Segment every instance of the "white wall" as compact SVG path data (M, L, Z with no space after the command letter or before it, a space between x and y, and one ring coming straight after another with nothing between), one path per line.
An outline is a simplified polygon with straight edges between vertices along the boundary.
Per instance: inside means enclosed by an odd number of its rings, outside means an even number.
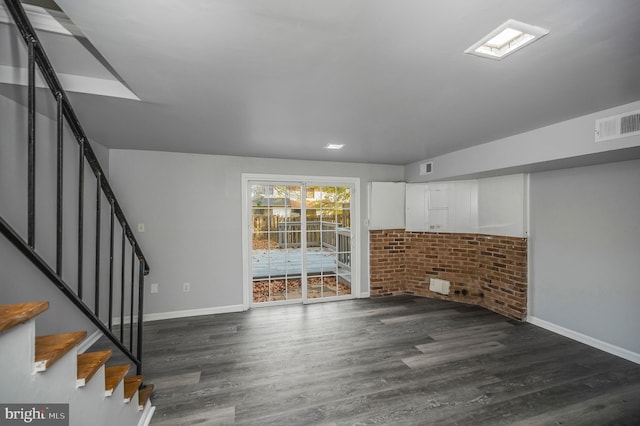
M530 179L531 222L530 235L530 314L533 318L569 330L637 354L636 362L640 362L640 219L640 160L531 174Z
M640 101L580 117L448 154L412 163L405 167L405 182L422 182L506 174L556 169L606 162L619 161L632 158L640 158L640 135L632 136L610 141L594 143L595 120L617 114L640 110ZM423 176L419 176L419 165L427 161L433 161L433 173Z
M159 284L159 294L150 294L147 287L144 311L151 314L200 309L237 307L243 303L241 214L242 204L241 173L289 174L294 175L355 177L362 179L359 191L361 209L361 224L360 253L368 253L368 233L365 225L367 200L367 183L371 181L398 181L403 179L404 167L379 165L252 158L125 150L110 150L110 175L113 186L134 228L140 223L145 223L145 232L136 234L151 265L151 273L145 282ZM360 260L363 290L367 291L368 259L364 257ZM182 285L185 281L191 284L191 291L183 294Z

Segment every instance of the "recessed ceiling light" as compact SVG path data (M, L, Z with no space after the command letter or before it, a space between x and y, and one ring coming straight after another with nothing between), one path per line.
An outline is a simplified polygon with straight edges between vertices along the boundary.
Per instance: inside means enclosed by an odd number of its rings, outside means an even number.
M344 144L336 144L330 143L325 146L324 145L324 149L334 150L338 150L343 148L344 146Z
M465 53L492 59L499 60L541 38L549 33L549 30L511 19L504 23L467 49L463 52Z

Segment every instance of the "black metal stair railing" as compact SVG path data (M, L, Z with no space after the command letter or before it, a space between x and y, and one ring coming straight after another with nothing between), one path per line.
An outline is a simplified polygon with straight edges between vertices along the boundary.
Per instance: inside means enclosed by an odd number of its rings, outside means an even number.
M127 357L136 365L137 373L141 374L142 364L143 314L144 276L149 274L149 265L133 233L69 100L19 0L3 0L27 47L28 53L27 124L28 128L27 171L27 234L26 241L4 218L0 216L0 232L76 305L79 310ZM56 101L56 175L56 248L55 265L51 266L36 250L36 133L36 66ZM77 286L75 291L63 277L63 226L64 208L63 195L65 187L63 178L64 128L65 124L70 128L79 147L77 194L78 198L77 251ZM91 250L84 246L85 226L85 164L89 166L96 179L95 220L95 281L93 308L83 299L85 254ZM108 315L107 324L100 319L100 295L103 291L101 279L101 260L102 230L101 217L103 196L108 201L110 209ZM116 220L121 230L119 333L114 330L114 284L117 276L115 271L116 237ZM126 253L127 243L131 253L129 289L126 289ZM125 297L127 292L130 300L128 316L126 314ZM125 333L127 319L129 320L128 340ZM133 309L137 291L137 310ZM138 266L136 283L136 258ZM38 210L38 214L46 213Z

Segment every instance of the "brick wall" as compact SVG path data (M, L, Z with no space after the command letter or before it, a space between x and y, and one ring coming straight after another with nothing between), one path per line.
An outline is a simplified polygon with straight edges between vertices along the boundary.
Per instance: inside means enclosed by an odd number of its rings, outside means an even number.
M527 240L523 238L508 237L473 234L405 232L401 230L371 232L371 295L412 294L480 305L498 313L517 319L524 319L526 315L527 277ZM450 281L450 295L443 295L429 291L430 278L437 278ZM403 271L394 278L392 271Z
M378 230L370 231L370 293L372 297L376 296L397 295L405 293L405 232L402 228L393 230Z

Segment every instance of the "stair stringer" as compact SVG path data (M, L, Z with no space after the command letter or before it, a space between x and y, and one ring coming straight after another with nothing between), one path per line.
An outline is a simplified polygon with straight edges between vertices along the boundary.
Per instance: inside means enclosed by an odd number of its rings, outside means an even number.
M34 380L33 376L35 353L35 322L33 318L0 334L0 377L2 377L3 386L0 386L0 401L7 403L15 402L15 394L12 384L18 384L24 381L29 382Z
M138 411L137 392L132 402L124 403L124 381L120 382L110 397L105 397L105 366L101 367L90 381L83 387L76 387L78 347L71 350L46 371L34 372L35 346L35 321L32 319L0 334L0 376L5 385L0 387L0 400L4 403L38 404L55 403L69 403L69 426L85 426L138 425L148 411Z

